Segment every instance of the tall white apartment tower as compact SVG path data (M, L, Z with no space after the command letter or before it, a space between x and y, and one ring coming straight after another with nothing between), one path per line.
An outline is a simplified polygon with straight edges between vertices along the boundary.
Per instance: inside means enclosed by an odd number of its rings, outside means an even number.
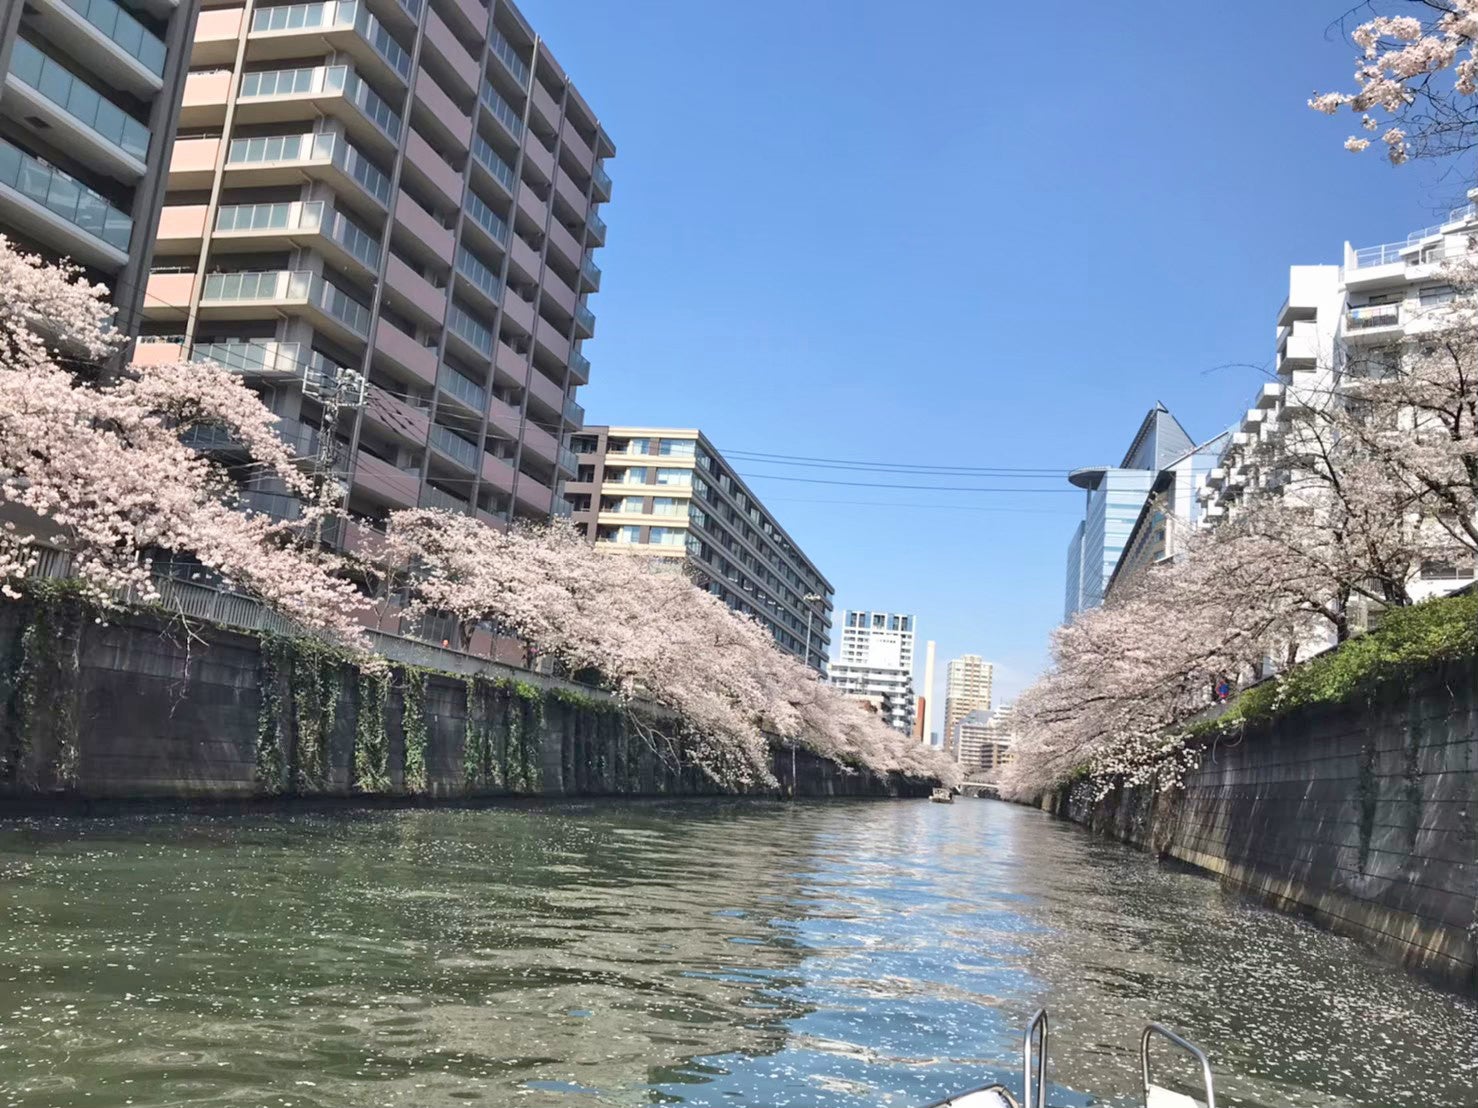
M945 710L945 729L946 743L953 748L951 752L958 758L959 752L956 740L956 725L971 711L989 711L992 701L993 665L977 655L968 654L952 660L948 663Z
M843 622L839 657L830 666L830 683L846 694L872 704L889 725L906 734L912 733L915 713L913 670L915 631L913 615L895 613L847 610Z

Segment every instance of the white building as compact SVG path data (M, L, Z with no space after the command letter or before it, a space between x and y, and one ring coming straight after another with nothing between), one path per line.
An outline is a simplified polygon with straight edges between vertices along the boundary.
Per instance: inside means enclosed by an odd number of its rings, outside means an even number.
M992 702L993 664L982 660L979 655L967 654L948 662L945 707L945 735L958 758L958 749L955 745L956 727L967 714L976 711L989 711Z
M1478 205L1472 203L1453 210L1443 222L1413 232L1403 241L1360 249L1344 243L1343 264L1290 266L1289 294L1276 319L1276 381L1264 385L1233 432L1218 464L1208 473L1200 493L1208 522L1234 514L1247 488L1298 488L1300 474L1285 464L1269 465L1259 447L1274 441L1291 448L1277 453L1285 457L1297 453L1297 437L1307 433L1306 417L1328 405L1345 378L1365 372L1392 356L1392 348L1426 309L1452 295L1439 270L1445 258L1469 251L1471 238L1478 233ZM1415 600L1445 592L1473 580L1473 566L1426 564L1408 588Z
M912 734L915 712L913 669L915 632L913 615L893 613L847 610L843 620L839 656L830 665L830 683L846 694L874 703L890 726L907 734Z
M1013 709L1009 704L995 710L975 710L968 713L957 723L951 738L957 761L968 770L993 771L1000 769L1011 760L1015 739Z

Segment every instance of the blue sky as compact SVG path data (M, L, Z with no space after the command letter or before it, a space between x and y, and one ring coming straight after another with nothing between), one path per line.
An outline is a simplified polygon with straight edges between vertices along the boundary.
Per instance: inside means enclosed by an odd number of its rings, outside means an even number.
M1346 237L1360 246L1398 239L1461 199L1462 184L1422 165L1398 169L1340 148L1352 120L1323 118L1304 107L1309 93L1347 84L1353 52L1327 29L1349 0L1240 0L1235 9L1165 0L1068 0L1039 11L979 0L747 0L520 0L617 143L596 337L588 346L593 382L581 395L591 422L700 426L721 449L930 465L1070 468L1119 460L1147 407L1162 400L1196 437L1209 437L1236 418L1272 357L1273 321L1291 263L1337 262ZM1074 491L1009 493L861 488L764 479L759 474L1000 488L1001 479L897 477L747 464L739 468L836 587L837 605L913 612L943 659L973 651L998 663L998 686L1013 696L1044 663L1048 636L1061 617L1065 548L1082 505ZM1068 491L1065 479L1016 482Z

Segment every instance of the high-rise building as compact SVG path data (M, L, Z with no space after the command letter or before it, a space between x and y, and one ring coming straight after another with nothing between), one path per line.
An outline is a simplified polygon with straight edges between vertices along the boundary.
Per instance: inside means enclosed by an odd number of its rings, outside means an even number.
M1164 405L1156 404L1147 414L1118 467L1082 467L1069 475L1070 482L1086 492L1084 517L1075 532L1068 548L1064 616L1070 620L1077 612L1100 605L1116 565L1159 472L1182 455L1194 450L1196 445Z
M419 506L467 513L498 528L515 519L546 519L565 504L557 489L577 468L564 437L584 419L574 395L590 374L581 346L595 331L587 297L601 284L594 254L607 234L599 210L612 188L603 164L615 151L598 120L533 28L508 0L332 0L296 4L209 0L198 20L144 310L147 320L140 358L210 357L239 372L260 388L302 454L319 458L345 483L350 518L372 525L391 510ZM297 503L267 485L247 492L253 506L292 519ZM360 532L351 524L343 538L352 547Z
M839 656L831 662L830 682L847 695L875 704L889 725L906 734L912 734L914 709L913 661L915 630L912 614L847 610L844 617Z
M830 642L833 587L706 437L697 429L647 428L593 426L570 438L577 469L566 490L572 522L594 543L612 550L669 559L686 567L699 583L734 609L761 620L771 630L779 646L824 673Z
M112 289L120 331L135 331L154 245L152 233L164 194L166 171L190 59L190 34L196 15L197 0L148 0L123 5L114 0L37 0L5 4L0 31L0 72L5 79L0 104L0 231L22 248L53 258L67 256Z
M957 723L971 711L988 711L992 705L993 664L982 660L979 655L968 654L949 661L947 668L944 732L952 744L955 740Z
M936 644L934 640L927 640L925 650L925 669L922 702L923 706L922 720L916 721L915 732L921 743L933 746L936 741L934 726L936 715L936 697L934 691L936 652Z
M957 722L951 736L951 743L957 762L968 771L984 771L988 773L1000 769L1011 760L1015 741L1013 711L1009 704L995 710L973 709Z

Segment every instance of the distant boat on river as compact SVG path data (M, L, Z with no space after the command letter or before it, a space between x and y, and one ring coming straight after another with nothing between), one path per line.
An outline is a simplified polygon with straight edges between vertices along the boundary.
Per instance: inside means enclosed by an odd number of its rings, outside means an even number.
M930 797L931 801L938 803L953 803L953 794L951 789L947 788L934 788Z

